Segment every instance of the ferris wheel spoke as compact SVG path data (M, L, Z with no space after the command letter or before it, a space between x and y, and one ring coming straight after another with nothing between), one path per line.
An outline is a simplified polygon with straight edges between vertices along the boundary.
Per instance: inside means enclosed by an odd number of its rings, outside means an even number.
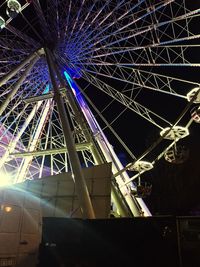
M114 33L109 33L103 37L101 38L97 37L100 36L110 28L114 27L114 26L116 23L130 12L130 10L126 10L124 14L118 18L114 19L113 20L106 28L99 32L99 30L96 35L90 39L89 38L90 35L94 35L93 32L94 31L95 33L96 29L96 28L91 32L83 38L82 37L81 50L83 54L86 54L88 49L90 52L94 50L93 49L91 49L97 45L97 44L102 42L111 37L115 37L117 33L128 27L129 25L124 26L123 24L118 27L118 30L113 32ZM134 5L133 9L137 8L138 5ZM95 40L95 42L91 42L94 40ZM141 2L143 2L142 0ZM120 34L121 36L121 33ZM95 48L94 49L95 51Z
M72 11L71 12L72 6L72 0L70 0L68 6L65 7L67 11L67 12L64 18L63 17L63 22L64 22L62 27L61 30L62 34L61 35L61 43L65 43L64 42L66 39L66 34L68 33L69 23L70 16Z
M32 2L37 15L37 17L39 20L42 31L45 37L45 39L50 40L51 40L50 31L47 23L45 18L39 1L37 0L33 0ZM40 35L39 38L41 38Z
M8 58L6 53L3 54L5 55L2 55L0 62L1 65L4 65L2 64L6 65L10 63L11 65L11 63L15 64L19 62L20 58L18 55L14 54ZM21 58L23 58L22 56Z
M27 55L20 55L20 52L19 55L13 54L11 52L7 58L7 53L3 53L1 58L0 65L0 80L4 78L2 77L6 75L13 69L13 71L16 67L17 66L27 58Z
M58 10L58 2L57 0L53 1L55 0L49 0L47 1L46 2L46 8L44 12L45 13L43 13L47 23L48 27L51 25L55 25L57 21L56 18L55 14L57 14ZM67 2L65 1L63 1L62 6L63 4L63 8L64 10L67 6L67 4L63 2ZM53 30L56 28L55 26ZM64 11L63 9L62 11Z
M101 16L98 21L97 16L95 16L96 20L96 22L94 18L90 24L88 21L89 25L89 26L84 29L83 30L80 34L76 34L78 35L78 38L75 37L73 40L73 44L74 43L77 50L80 49L81 52L85 46L85 45L90 37L90 35L93 39L93 35L96 33L98 33L102 23L103 25L105 21L109 20L109 17L113 15L114 11L116 11L129 3L131 1L127 2L127 0L125 5L124 2L125 2L124 0L120 2L114 7L114 9L105 16L102 18ZM104 8L109 8L109 2L108 0L104 6L100 8L99 12L96 14L98 15L102 12ZM113 24L113 21L116 21L116 18L111 19L110 17L111 22L112 20L111 24ZM95 23L96 26L92 27L91 27L94 21ZM112 27L112 26L113 25L109 26ZM128 12L130 11L125 11ZM90 30L88 29L91 28Z
M81 14L82 10L86 0L81 0L81 4L79 9L77 13L77 15L73 23L72 28L71 30L68 39L69 37L69 43L70 41L70 40L72 37L77 24L79 20L79 18Z
M92 13L93 10L96 5L96 4L98 0L94 0L93 4L90 6L88 11L79 28L79 31L81 31L83 27L84 30L84 25L86 24L88 19ZM76 42L76 39L73 40ZM75 39L77 36L76 34Z
M13 130L13 129L22 115L26 108L26 106L21 110L22 111L18 113L17 116L13 116L13 120L12 123L9 123L8 118L7 116L7 120L4 121L4 122L0 124L0 129L3 133L0 138L0 143L2 142L4 138L5 138L14 131ZM10 113L9 111L8 115L9 117L12 112L12 110L10 110ZM16 106L12 109L15 109L17 105L14 105ZM12 137L9 139L13 139L13 134ZM11 116L12 118L12 115Z
M99 68L94 68L86 69L86 72L103 78L103 77L116 80L130 85L126 91L130 94L131 98L139 90L143 88L149 90L156 91L163 94L167 94L178 97L183 99L187 99L186 94L191 88L199 87L199 83L190 81L183 79L178 78L171 76L162 75L157 73L152 72L150 73L146 71L124 66L123 67L117 66L112 67L103 65ZM185 91L181 90L181 94L177 88L185 88ZM188 87L188 91L187 90Z
M160 125L161 123L165 125L171 125L171 123L149 109L138 103L133 99L132 99L126 95L118 91L112 87L101 80L91 75L84 73L84 78L87 80L92 84L103 92L119 102L145 119L150 122L154 125L161 129L163 129L164 128ZM155 121L158 120L158 122Z
M100 42L105 41L109 36L110 38L110 34L109 32L108 36L104 36L101 40L101 37L100 40L93 42L93 40L95 40L105 32L117 22L122 19L123 19L125 15L139 6L143 1L141 1L135 5L121 16L104 28L93 37L88 40L88 42L84 42L84 47L86 46L89 48L91 48L96 45ZM116 31L112 31L111 35L115 35L119 32L131 26L137 22L144 19L149 16L150 16L150 14L164 7L168 4L172 2L174 0L169 0L166 2L167 1L162 1L158 4L152 7L155 7L153 8L149 12L145 12L145 14L142 14L136 19L131 20L131 22L124 25L122 23L122 27L119 27ZM143 11L142 13L144 13ZM148 26L150 26L149 24ZM89 37L88 35L87 37ZM84 52L84 49L83 50Z
M121 39L117 39L117 36L113 35L107 35L107 38L105 36L105 40L106 39L112 37L117 40L112 42L111 42L108 44L101 47L95 48L96 49L91 49L90 45L87 49L82 49L80 54L79 58L82 59L90 53L92 52L93 53L99 51L101 52L101 50L103 51L107 49L107 47L109 47L115 44L118 45L115 47L113 47L113 51L118 47L120 48L120 42L124 42L127 43L129 39L135 38L134 39L138 36L144 35L147 31L147 33L151 31L152 27L151 28L150 26L145 29L138 30L134 30L132 34L132 32L128 32L128 35L124 37L122 37L120 36ZM91 57L95 59L95 55ZM96 44L98 43L94 43L94 47ZM100 40L103 41L104 41L104 39ZM83 44L83 46L82 48L85 46ZM96 57L98 57L98 53L97 55ZM122 33L119 34L122 35ZM100 42L99 40L98 44ZM124 48L123 49L124 51ZM100 55L101 57L101 54Z
M145 46L139 46L135 47L127 46L129 47L124 46L122 47L118 46L100 49L98 49L99 52L91 56L90 59L96 59L103 58L108 56L124 54L125 55L138 58L137 57L137 55L143 54L147 54L146 56L144 55L143 58L146 58L146 64L148 65L148 61L153 61L149 64L153 64L155 60L155 57L161 58L164 62L172 63L172 59L176 56L174 61L179 60L179 62L184 63L189 65L189 61L186 60L186 58L185 54L187 54L187 50L191 49L195 47L194 45L176 45L175 43L177 43L191 40L198 39L200 38L200 34L197 35L194 35L189 37L177 39L177 40L161 42L156 44L157 43L147 45ZM90 51L77 57L78 61L81 60L81 61L86 60L87 63L87 55L92 52ZM163 59L162 54L165 54L165 58L167 58L167 59ZM173 44L175 45L171 45L169 44ZM195 46L198 47L198 45ZM166 56L167 53L167 57Z
M92 102L89 97L85 94L83 90L81 90L81 94L82 93L84 97L87 101L92 107L98 115L104 122L106 126L106 128L110 128L109 129L117 139L119 142L124 148L126 152L130 155L132 159L136 159L135 155L132 152L127 146L117 133L114 129L106 119L103 115L98 109Z
M29 25L32 30L36 36L37 36L40 41L41 45L44 41L43 40L43 38L36 28L35 26L34 28L34 25L30 23L28 19L25 17L23 13L21 13L22 18L23 18L27 25Z
M72 0L62 2L57 0L55 1L50 0L48 1L47 2L47 9L48 11L46 15L48 23L49 26L52 34L52 38L56 38L54 39L59 40L60 43L62 43L67 40L65 40L66 35L68 32L69 24L69 20L72 14L71 11L72 13L71 7L72 9Z
M169 20L151 25L143 26L139 28L134 29L132 34L132 29L125 32L125 36L121 37L120 34L118 39L117 33L121 34L123 33L119 33L124 26L116 31L110 33L94 43L92 46L89 46L85 49L82 48L81 52L83 55L79 58L84 58L87 54L93 52L93 53L102 49L103 51L107 48L113 49L115 53L120 53L120 46L120 42L124 42L122 47L126 46L126 42L130 39L137 36L144 35L145 31L147 34L147 38L144 37L142 43L146 39L149 43L148 47L152 47L164 45L183 41L187 41L192 39L196 39L200 37L200 34L193 34L189 29L191 23L192 26L193 21L196 17L200 10L191 11L180 16L176 18L172 18ZM104 41L112 36L116 40L113 42L108 42L102 46L95 48L98 43ZM138 45L137 39L133 40L134 39L130 40L134 43L134 49L145 47L142 44ZM151 31L152 35L155 31L157 37L155 40L154 38L150 39L148 35ZM167 33L169 26L173 28L173 35L170 36L169 33ZM111 47L116 43L116 47ZM121 51L125 51L124 47ZM115 48L119 50L115 52ZM95 57L99 57L98 53ZM94 46L94 48L91 47ZM184 21L184 26L183 24Z
M130 13L138 7L145 1L143 0L142 0L138 3L133 5L130 9L126 8L126 3L125 5L125 9L123 14L117 18L114 19L100 31L99 30L95 36L90 39L89 38L91 34L92 36L94 31L95 32L97 28L94 28L92 32L88 35L86 37L88 38L86 39L83 39L84 45L82 48L83 48L86 46L88 46L90 48L95 45L99 43L99 42L104 40L107 39L107 36L106 36L98 41L94 41L96 42L91 45L89 44L94 40L99 39L98 36L100 36L114 25L119 21L123 19ZM124 25L119 29L113 33L117 33L117 32L122 30L126 28L131 25L127 24L129 25L124 26ZM124 2L125 1L121 1L115 8L117 9L117 8L121 7L121 6ZM102 24L100 21L97 25L98 28L100 23L101 24ZM110 35L111 34L107 35L110 36ZM87 43L86 41L88 39ZM104 19L103 21L105 21ZM83 50L84 52L84 49Z
M94 65L98 66L105 65L110 66L115 66L115 65L123 67L124 66L147 66L145 67L152 66L168 66L166 67L174 66L178 66L199 67L198 58L193 58L193 62L189 56L189 54L192 52L198 51L199 45L170 45L168 46L161 46L157 47L153 46L139 48L135 48L129 47L126 49L120 50L114 49L112 53L110 48L110 52L100 55L92 56L89 63L86 57L84 61L84 59L75 59L74 63L81 66L90 66Z
M2 35L0 39L0 49L3 49L5 53L5 51L9 50L9 52L17 52L23 55L23 54L26 55L30 54L30 49L31 49L30 45L25 42L16 40L17 39L13 40L10 38L6 37L6 35Z
M97 9L97 13L94 17L91 22L88 22L88 24L81 35L77 40L72 40L76 43L78 43L80 39L85 39L82 37L85 37L85 35L92 26L95 22L96 24L96 22L103 11L105 8L106 10L107 5L108 7L109 5L112 0L109 0L105 2L106 3L102 5L99 9L98 11ZM91 30L90 29L89 34L88 38L93 32L93 30ZM96 1L95 4L98 4L98 1Z
M77 13L80 11L81 13L80 7L79 9L79 4L77 0L75 1L70 0L69 3L66 3L66 7L67 12L61 8L60 16L62 21L62 25L60 27L62 34L61 33L62 39L62 43L66 43L64 44L67 45L70 43L71 35L73 35L73 33L71 34L73 27L74 23L76 28L77 21L76 23L76 19L78 15ZM63 3L61 3L61 6L65 4ZM81 4L81 8L82 10L82 6ZM82 0L81 0L82 2L84 1ZM78 29L77 30L78 32Z
M9 25L6 26L6 30L7 30L14 34L15 35L19 38L26 42L30 45L34 47L32 48L39 48L40 46L40 44L34 40L34 39L27 35L23 32L22 32L13 26Z
M41 78L39 76L38 79L32 79L32 77L30 77L27 82L24 86L22 91L22 95L21 100L27 102L26 100L31 97L37 96L38 95L42 95L47 89L48 91L48 82L41 82Z
M90 6L88 6L88 10L84 10L83 15L82 13L83 19L79 22L80 26L76 29L76 33L72 36L72 39L70 43L68 39L66 40L67 44L67 50L69 50L71 46L70 44L74 43L76 47L79 47L82 42L82 41L85 36L86 33L87 35L88 30L91 25L91 23L90 22L88 27L87 24L85 29L84 26L86 23L88 19L92 14L92 13L98 2L98 0L95 0L93 4ZM66 31L67 33L67 29L66 27Z
M32 93L33 88L36 90L38 82L41 86L43 83L42 81L41 83L41 79L40 77L36 78L33 76L32 76L34 73L34 71L31 71L27 77L23 84L21 82L21 86L17 91L17 92L19 91L20 96L22 93L28 95ZM22 82L22 80L21 75L20 75L12 79L8 80L5 85L1 88L1 96L9 95L13 89L14 88L15 88L18 82L19 85L20 78ZM21 74L23 75L26 76L25 72ZM14 94L17 96L18 96L18 93ZM34 88L33 86L34 83Z

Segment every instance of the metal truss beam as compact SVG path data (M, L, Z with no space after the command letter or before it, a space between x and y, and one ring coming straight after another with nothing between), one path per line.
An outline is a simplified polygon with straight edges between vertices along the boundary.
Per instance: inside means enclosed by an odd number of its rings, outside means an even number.
M45 51L46 54L47 62L52 83L55 95L54 96L57 106L61 122L65 139L66 145L68 149L70 161L72 168L76 189L80 204L83 214L83 218L88 218L93 219L96 217L95 216L92 204L86 182L82 171L80 162L76 151L72 134L70 127L69 121L68 121L63 99L61 94L60 94L59 90L55 76L58 72L54 62L54 60L51 52L47 47ZM64 83L61 79L60 81L62 85Z
M38 102L42 100L50 99L54 97L54 93L53 92L49 92L51 93L47 93L42 95L36 96L32 96L24 99L22 100L26 103L31 103ZM61 93L65 93L67 89L65 88L60 88L59 91Z
M42 150L38 150L26 152L15 153L11 153L10 156L17 158L22 158L30 156L35 156L33 157L39 156L57 154L65 153L69 151L68 150L67 147L61 147L63 148L58 148ZM87 142L83 143L75 144L76 151L84 151L90 149L90 147L93 145L90 143L85 143Z
M12 70L1 79L0 80L0 86L4 85L7 81L15 75L28 63L36 57L40 58L39 57L44 53L44 50L42 49L38 49L38 50L29 55L28 57Z
M25 71L17 82L11 90L7 96L7 97L3 103L1 104L0 109L0 117L5 110L9 104L10 102L13 98L20 88L21 84L23 84L23 83L27 76L30 72L35 63L36 63L38 59L39 58L35 56Z

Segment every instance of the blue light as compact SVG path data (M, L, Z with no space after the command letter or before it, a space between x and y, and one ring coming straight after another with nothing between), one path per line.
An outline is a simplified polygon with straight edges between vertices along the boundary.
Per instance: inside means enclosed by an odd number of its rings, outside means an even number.
M65 77L71 88L72 88L72 82L73 82L71 78L67 72L65 70L64 73Z
M49 92L50 87L49 84L47 84L45 89L43 93L44 94L50 93Z
M73 69L68 67L66 69L67 72L70 76L71 77L74 79L79 79L81 76L81 68L77 67L75 68L77 69Z
M64 74L67 81L70 87L76 96L77 91L78 93L79 91L79 90L76 85L73 81L71 77L70 76L67 71L64 71Z

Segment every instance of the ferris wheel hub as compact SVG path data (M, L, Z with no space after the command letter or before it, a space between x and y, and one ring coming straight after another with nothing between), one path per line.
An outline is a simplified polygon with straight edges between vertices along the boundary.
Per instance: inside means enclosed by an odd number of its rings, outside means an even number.
M184 138L189 135L189 131L188 128L180 126L174 126L172 129L169 127L164 128L160 133L161 136L165 139L172 140L176 140Z

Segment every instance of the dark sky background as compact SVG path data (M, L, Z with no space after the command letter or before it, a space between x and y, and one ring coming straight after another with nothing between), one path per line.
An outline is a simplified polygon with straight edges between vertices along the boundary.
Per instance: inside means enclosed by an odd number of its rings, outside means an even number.
M199 137L200 133L199 125L194 125L191 129L191 134L183 142L189 153L187 160L181 164L173 164L169 163L163 159L156 164L154 169L150 172L145 174L145 180L152 182L153 187L151 196L146 200L151 211L155 214L195 215L200 215L200 196L199 192L200 184L200 159L199 155L200 147Z

